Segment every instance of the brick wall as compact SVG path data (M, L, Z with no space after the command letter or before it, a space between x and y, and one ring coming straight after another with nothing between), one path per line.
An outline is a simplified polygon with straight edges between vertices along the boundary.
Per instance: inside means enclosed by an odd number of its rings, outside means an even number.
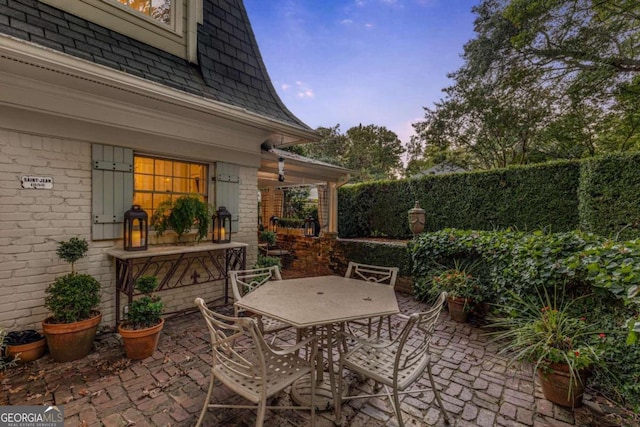
M90 242L88 257L76 262L78 271L93 275L102 285L102 301L100 308L104 316L102 324L112 326L115 321L115 269L113 260L104 252L122 241L91 241L91 144L80 141L66 140L0 130L0 325L7 330L32 328L41 330L41 322L48 314L44 307L45 289L57 276L70 272L70 267L56 257L57 242L80 236ZM253 168L241 168L240 227L242 231L233 236L233 241L250 243L247 264L252 265L256 260L257 228L257 170ZM209 284L171 290L160 294L170 310L192 307L195 296L207 298L222 296L223 287ZM46 176L53 177L53 190L21 189L20 179L21 175Z
M296 233L288 233L284 230L277 235L279 244L291 248L292 256L288 266L287 276L310 276L335 274L344 275L350 260L346 254L343 240L332 238L319 238L305 237ZM413 279L409 276L404 275L397 278L395 289L400 292L412 294ZM358 244L357 242L349 241L349 245ZM375 244L375 242L367 242L367 244ZM362 259L358 261L367 263Z

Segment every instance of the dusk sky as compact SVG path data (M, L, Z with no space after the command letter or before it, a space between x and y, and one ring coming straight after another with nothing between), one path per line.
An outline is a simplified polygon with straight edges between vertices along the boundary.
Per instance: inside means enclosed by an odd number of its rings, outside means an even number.
M478 4L480 0L244 0L245 5L265 63L273 84L285 105L297 116L312 128L340 125L341 133L358 124L383 126L396 133L404 144L414 132L410 124L424 118L423 107L430 107L445 95L440 90L451 83L445 76L462 65L461 55L464 43L474 37L472 6Z

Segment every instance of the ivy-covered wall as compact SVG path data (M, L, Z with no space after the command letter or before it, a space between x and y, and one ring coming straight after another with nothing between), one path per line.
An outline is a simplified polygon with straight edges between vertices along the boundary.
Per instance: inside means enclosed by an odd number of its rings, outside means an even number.
M426 212L426 231L436 231L447 227L478 230L515 229L522 231L545 230L549 232L558 232L582 229L611 237L624 229L620 236L627 238L640 235L632 225L640 220L640 154L626 154L582 161L568 161L458 174L437 175L393 181L380 181L344 186L339 190L339 235L345 238L381 236L393 238L410 238L411 233L408 227L407 212L417 200Z

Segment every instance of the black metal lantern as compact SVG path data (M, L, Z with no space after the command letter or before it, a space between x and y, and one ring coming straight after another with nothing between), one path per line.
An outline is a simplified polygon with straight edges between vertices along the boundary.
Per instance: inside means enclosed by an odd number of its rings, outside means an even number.
M212 243L229 243L231 240L231 224L232 214L228 211L226 207L222 206L217 209L216 213L213 217L213 224Z
M279 220L277 216L276 215L272 215L269 222L269 231L271 231L275 233L277 233L278 229L278 224Z
M137 251L146 250L148 247L148 214L138 205L133 205L130 210L126 211L124 215L124 251Z
M315 219L311 216L310 216L305 219L304 224L304 236L307 237L314 237L316 234L316 226Z

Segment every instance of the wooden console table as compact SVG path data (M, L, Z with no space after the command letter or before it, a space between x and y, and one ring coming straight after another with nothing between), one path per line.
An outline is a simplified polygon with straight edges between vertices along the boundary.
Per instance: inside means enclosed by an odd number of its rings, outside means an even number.
M229 290L228 271L246 268L246 249L248 245L244 243L234 243L216 244L207 242L189 246L154 246L145 251L125 251L120 248L112 248L105 251L116 260L116 327L121 320L120 299L122 294L126 295L128 305L132 302L135 294L135 282L142 275L156 275L160 281L158 291L167 290L224 280L224 304L228 304ZM186 311L185 309L164 314L174 314Z

